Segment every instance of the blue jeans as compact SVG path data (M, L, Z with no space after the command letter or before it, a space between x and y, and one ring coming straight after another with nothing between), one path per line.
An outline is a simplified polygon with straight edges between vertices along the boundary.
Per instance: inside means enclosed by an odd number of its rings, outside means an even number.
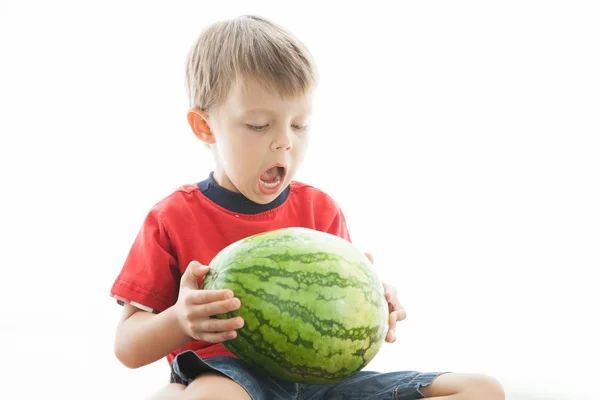
M323 385L300 384L271 378L259 371L250 367L240 359L229 357L214 357L204 360L199 357L195 352L189 350L177 355L172 364L171 373L171 382L187 385L204 372L217 372L229 377L245 389L253 400L299 400L334 399L347 400L359 399L375 400L379 399L398 400L412 400L424 398L419 389L430 384L438 376L443 373L436 372L424 373L413 371L392 372L384 373L369 371L362 371L348 379L337 384Z

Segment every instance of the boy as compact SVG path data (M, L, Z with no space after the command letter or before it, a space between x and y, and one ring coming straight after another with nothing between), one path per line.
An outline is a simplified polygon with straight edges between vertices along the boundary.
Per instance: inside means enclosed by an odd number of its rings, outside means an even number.
M240 317L218 321L210 316L239 308L240 302L231 291L197 290L212 258L227 244L256 233L291 226L301 226L331 233L350 240L343 213L332 199L320 190L293 180L307 147L312 101L317 81L311 55L294 36L275 24L259 17L244 16L214 24L201 34L189 55L186 75L191 105L187 119L194 134L209 147L214 157L215 170L201 183L184 185L156 204L148 214L110 294L124 307L116 333L115 354L124 365L134 369L165 357L171 365L171 383L155 395L155 399L306 399L310 398L403 399L427 398L452 400L467 399L488 400L505 399L502 389L496 381L484 376L449 373L394 372L390 373L362 372L337 385L302 385L272 379L248 367L225 349L221 342L232 339L244 322ZM393 287L384 284L390 306L390 328L386 341L394 342L396 321L406 317Z

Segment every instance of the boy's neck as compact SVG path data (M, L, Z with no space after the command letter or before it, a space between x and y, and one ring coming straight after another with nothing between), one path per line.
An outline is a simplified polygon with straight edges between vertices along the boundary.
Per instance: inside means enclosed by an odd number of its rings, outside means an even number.
M198 183L198 187L203 194L216 204L230 211L242 214L257 214L271 210L280 206L287 200L290 190L289 186L285 188L281 194L274 200L270 203L266 204L261 204L253 202L240 193L236 193L224 188L218 184L214 178L214 171L211 171L208 178Z

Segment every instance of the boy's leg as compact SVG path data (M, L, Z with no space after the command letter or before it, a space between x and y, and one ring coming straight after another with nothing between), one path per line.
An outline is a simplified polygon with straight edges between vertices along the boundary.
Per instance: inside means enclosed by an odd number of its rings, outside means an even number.
M229 400L233 399L246 400L251 400L251 398L246 390L241 386L226 376L215 373L207 373L197 378L190 384L186 387L185 385L172 383L162 390L154 394L149 400L202 400L206 399L215 400Z
M298 388L296 384L273 379L250 367L239 359L231 357L215 357L203 360L194 352L190 350L177 355L171 365L171 385L160 392L152 399L192 399L196 400L207 399L215 400L224 399L258 400L277 399L287 400L296 399Z
M248 400L252 400L246 389L231 379L223 375L210 373L211 374L204 374L193 381L185 390L186 398L193 399L229 400L233 399Z
M337 384L327 385L300 385L301 400L333 399L356 400L361 399L380 400L378 399L412 400L424 398L419 389L430 384L442 373L422 373L415 371L401 371L384 373L371 371L361 371L350 378Z
M412 400L426 398L433 400L504 400L504 393L501 386L495 381L490 378L479 375L475 375L451 373L422 373L415 371L407 371L383 373L368 371L364 371L338 384L326 386L300 385L301 399L311 400L324 398L341 399L381 399Z
M419 389L425 397L434 400L438 399L443 400L469 400L473 399L500 400L504 400L505 396L504 391L500 383L496 380L487 376L476 374L452 373L448 373L439 376L428 386Z
M186 387L181 384L171 383L166 387L156 392L150 397L146 400L175 400L183 398L183 392Z

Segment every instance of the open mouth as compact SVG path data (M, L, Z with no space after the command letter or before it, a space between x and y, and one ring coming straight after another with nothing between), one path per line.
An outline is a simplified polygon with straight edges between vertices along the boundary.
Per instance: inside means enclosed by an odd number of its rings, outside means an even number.
M272 189L277 187L282 181L284 177L285 171L284 167L280 166L275 166L270 168L266 171L260 176L260 184L264 187L268 189Z

